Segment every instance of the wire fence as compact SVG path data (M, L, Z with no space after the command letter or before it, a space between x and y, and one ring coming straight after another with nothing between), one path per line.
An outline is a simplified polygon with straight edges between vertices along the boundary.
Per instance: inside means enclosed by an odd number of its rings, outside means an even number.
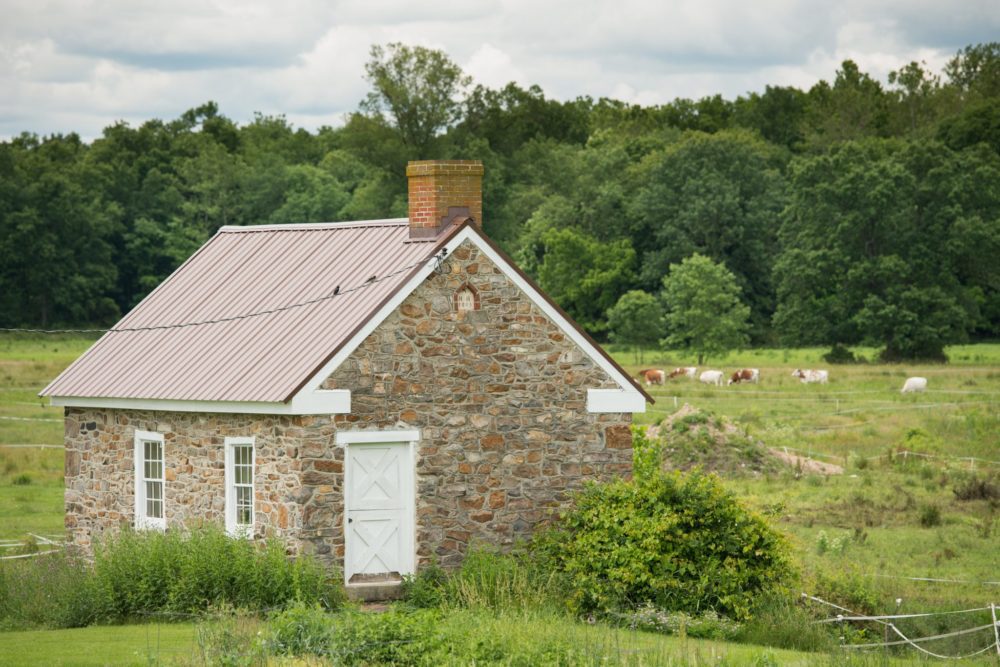
M838 613L835 617L818 620L817 624L861 622L872 622L880 624L886 628L886 639L881 642L855 643L843 643L841 648L854 650L863 649L881 649L906 645L924 654L940 659L962 660L978 656L995 649L1000 657L1000 627L995 602L981 608L912 614L872 615L860 614L844 607L803 592L801 597L844 613ZM992 622L984 625L980 625L950 632L912 638L902 632L894 621L906 619L971 614L990 612ZM951 655L940 653L924 648L921 644L978 633L985 633L986 630L992 630L989 644L971 653L960 655ZM890 641L887 636L890 630L901 639Z

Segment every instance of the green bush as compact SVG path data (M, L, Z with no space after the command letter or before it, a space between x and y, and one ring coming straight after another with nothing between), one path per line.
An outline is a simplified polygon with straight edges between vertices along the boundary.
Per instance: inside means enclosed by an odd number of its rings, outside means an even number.
M495 611L515 611L564 608L563 578L550 563L525 550L518 550L508 554L502 554L486 547L473 547L467 554L460 569L448 577L443 589L445 601L449 606L471 609L485 609Z
M336 607L341 601L342 592L319 563L307 556L289 560L281 543L275 540L267 540L262 546L247 540L230 538L220 527L203 526L186 533L171 531L124 532L95 547L93 570L95 601L99 618L122 619L152 612L201 612L214 605L224 604L252 610L270 609L296 600Z
M833 364L850 364L859 363L860 359L842 343L835 343L829 352L822 355L822 359L828 363Z
M277 652L292 655L327 655L330 651L332 628L331 619L321 606L317 604L309 605L300 601L274 616L270 622L273 635L273 646Z
M663 461L663 440L659 438L651 439L647 436L647 430L640 426L633 425L631 429L633 442L633 478L638 479L647 479L660 474Z
M437 629L442 614L436 610L411 610L391 609L383 613L345 612L338 614L334 620L329 651L334 663L346 665L370 665L393 664L403 665L422 664L434 664L428 656L443 649L443 641Z
M0 628L57 627L78 627L98 621L112 622L164 613L199 613L220 605L258 611L282 607L295 600L335 608L342 603L343 592L335 573L329 573L316 561L310 557L288 558L281 543L271 540L261 545L245 540L231 538L220 528L205 526L189 532L125 532L96 545L92 565L62 552L0 563Z
M420 568L417 574L404 576L402 584L403 601L410 606L417 608L431 608L440 606L444 600L444 588L448 579L447 574L435 561Z
M790 570L784 541L760 516L747 509L725 490L717 477L698 472L687 474L653 474L631 482L619 480L604 484L591 484L577 496L575 506L561 517L560 527L537 540L537 548L546 552L559 569L568 575L571 609L576 612L611 612L631 609L648 602L662 609L698 614L711 610L740 619L749 618L755 598L776 587Z

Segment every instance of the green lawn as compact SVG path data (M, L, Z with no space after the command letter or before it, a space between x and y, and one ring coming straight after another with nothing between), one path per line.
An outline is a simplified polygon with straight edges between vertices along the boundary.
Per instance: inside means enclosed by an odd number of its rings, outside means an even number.
M195 625L159 623L145 625L101 626L75 629L9 632L0 632L0 664L10 666L95 666L112 665L116 666L160 664L196 655Z
M501 616L491 620L479 618L469 630L482 635L484 640L496 641L497 636L511 641L542 641L568 643L595 657L594 664L673 665L811 665L824 657L806 653L706 640L688 639L636 631L615 629L602 625L591 626L556 617L549 618L543 623ZM102 626L68 630L0 632L0 654L3 665L51 665L82 666L164 664L202 664L197 624L152 623L144 625ZM317 664L291 661L280 656L269 656L268 664ZM460 658L453 664L465 664ZM254 626L266 631L266 626Z

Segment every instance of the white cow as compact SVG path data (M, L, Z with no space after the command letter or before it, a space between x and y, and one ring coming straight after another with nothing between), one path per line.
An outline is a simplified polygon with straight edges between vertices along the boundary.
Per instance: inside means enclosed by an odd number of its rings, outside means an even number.
M802 383L813 383L826 384L828 381L828 371L824 370L812 370L808 369L804 370L796 369L792 374L793 377L799 378Z
M707 384L713 384L717 386L722 386L723 372L718 370L709 370L702 373L699 378L700 382Z
M927 379L923 377L911 377L905 380L901 393L909 393L924 392L927 387Z

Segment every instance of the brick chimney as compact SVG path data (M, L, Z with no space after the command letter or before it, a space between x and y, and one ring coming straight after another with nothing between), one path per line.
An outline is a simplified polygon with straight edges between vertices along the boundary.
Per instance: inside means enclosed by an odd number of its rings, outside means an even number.
M481 160L427 160L409 162L407 166L408 188L408 205L410 238L432 239L448 224L460 224L470 217L481 230L482 224L482 178L484 170Z

